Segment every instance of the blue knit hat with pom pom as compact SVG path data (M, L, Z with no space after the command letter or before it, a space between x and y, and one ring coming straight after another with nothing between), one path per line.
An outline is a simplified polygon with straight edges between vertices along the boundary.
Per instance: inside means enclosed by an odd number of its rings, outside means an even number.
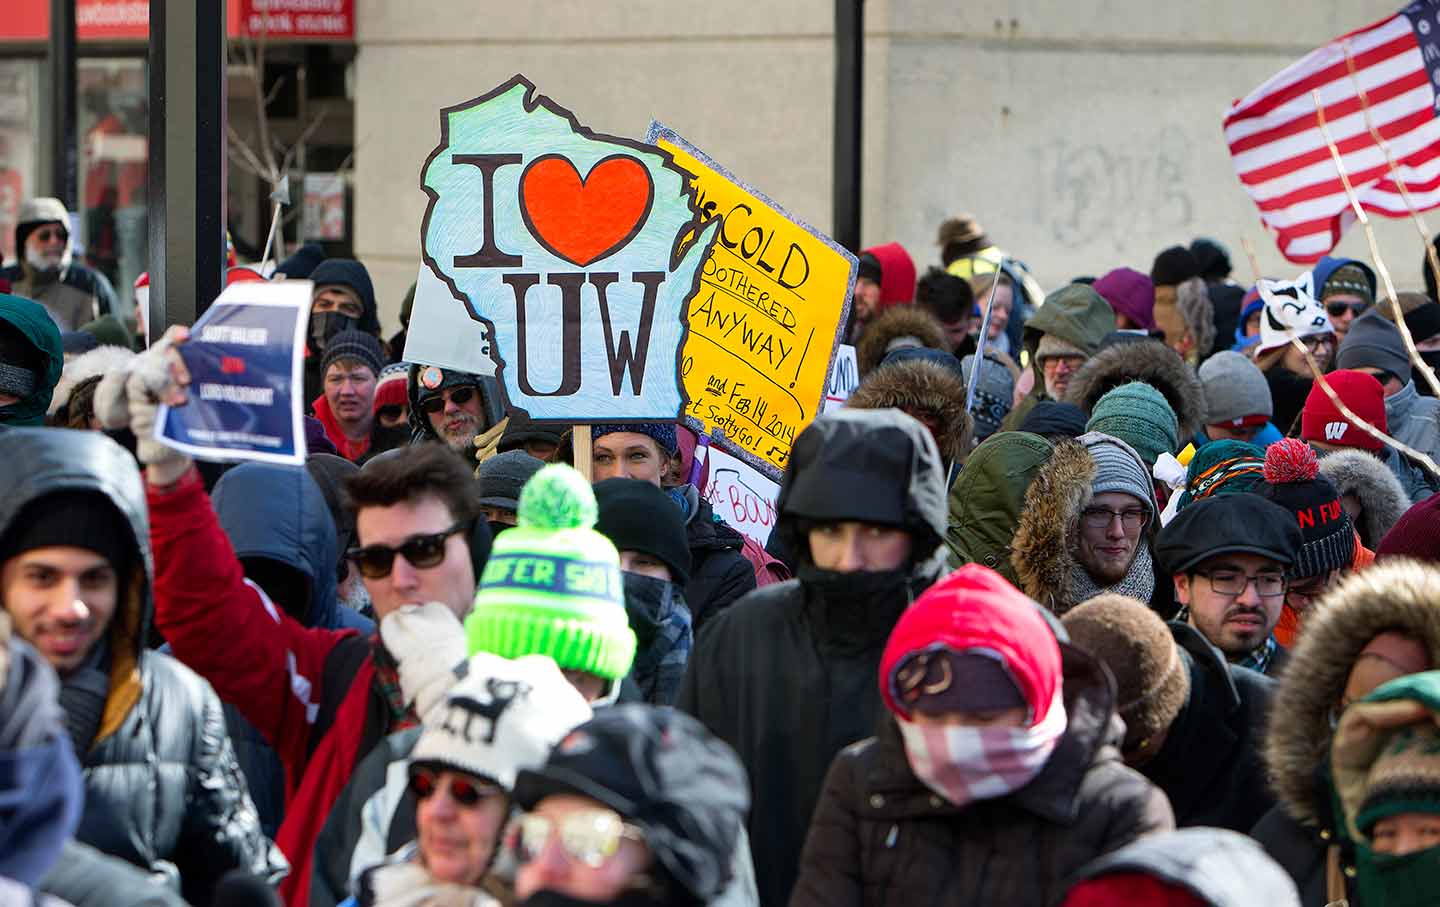
M511 659L534 654L548 655L563 669L581 670L614 681L629 673L637 642L628 622L618 555L613 543L593 528L599 511L589 483L571 467L558 463L539 470L521 490L517 511L518 524L497 537L483 573L472 612L465 622L469 653L487 652Z

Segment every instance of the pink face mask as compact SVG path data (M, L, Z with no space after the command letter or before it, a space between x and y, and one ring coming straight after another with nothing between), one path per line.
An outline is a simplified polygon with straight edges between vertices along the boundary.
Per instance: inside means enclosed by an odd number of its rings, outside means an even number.
M1056 747L1067 726L1067 716L1058 690L1044 720L1029 728L981 728L960 726L918 725L901 719L897 721L911 768L922 783L954 805L963 807L974 801L1003 797L1023 787L1037 776Z

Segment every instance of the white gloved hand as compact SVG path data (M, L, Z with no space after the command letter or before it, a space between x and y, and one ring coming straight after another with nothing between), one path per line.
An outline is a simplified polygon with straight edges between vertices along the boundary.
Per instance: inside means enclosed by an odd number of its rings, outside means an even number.
M147 469L147 479L151 484L162 486L172 484L185 474L193 463L188 456L155 440L153 436L159 404L180 405L187 399L186 388L189 383L189 373L174 346L189 338L188 327L174 326L155 344L128 363L126 367L106 374L97 387L94 398L94 410L103 426L110 429L129 428L136 437L138 459Z
M406 605L386 616L380 623L380 632L384 645L397 662L401 690L405 703L414 705L416 713L423 720L433 707L443 702L444 696L459 678L456 669L466 661L467 647L463 625L448 606L437 601L420 605Z

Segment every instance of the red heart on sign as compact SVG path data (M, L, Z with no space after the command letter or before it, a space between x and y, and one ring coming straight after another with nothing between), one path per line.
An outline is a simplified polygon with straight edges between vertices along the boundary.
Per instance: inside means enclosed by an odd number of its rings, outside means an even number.
M648 215L653 199L653 188L649 172L639 160L629 155L614 155L597 162L584 179L569 159L554 154L538 157L526 169L521 179L521 212L527 226L537 241L552 253L582 267L617 252L636 236Z

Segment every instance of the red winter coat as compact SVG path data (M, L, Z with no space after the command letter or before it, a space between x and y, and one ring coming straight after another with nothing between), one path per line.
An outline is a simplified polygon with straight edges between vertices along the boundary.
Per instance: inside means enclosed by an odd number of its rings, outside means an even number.
M392 729L389 710L382 694L372 689L375 674L370 641L351 630L310 629L293 619L244 578L242 568L220 526L197 473L193 472L170 490L147 489L155 570L155 623L181 662L207 679L224 701L234 704L275 749L286 769L286 812L276 842L292 864L292 872L279 889L287 904L297 907L308 904L312 847L333 805L359 760Z

